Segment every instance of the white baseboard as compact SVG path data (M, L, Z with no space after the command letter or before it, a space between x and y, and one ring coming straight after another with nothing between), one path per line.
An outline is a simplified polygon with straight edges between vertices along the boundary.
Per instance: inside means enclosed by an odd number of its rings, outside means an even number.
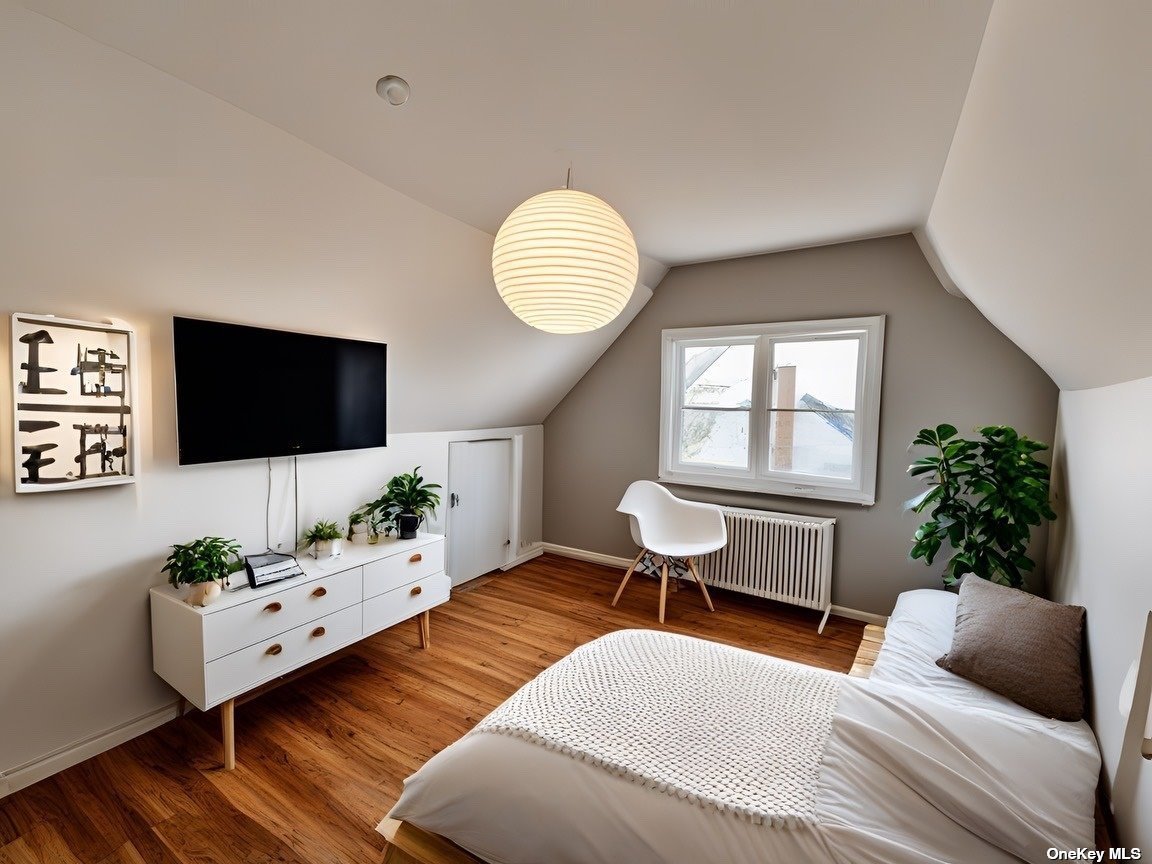
M831 614L880 626L885 626L888 620L888 616L874 614L837 605L831 606Z
M542 550L573 559L580 560L616 567L620 569L627 569L632 563L631 559L618 557L545 542L542 546Z
M632 564L632 559L615 556L549 543L542 543L543 550L549 552L569 558L596 563L623 569L627 569ZM884 626L887 621L887 616L874 614L841 606L833 605L831 610L832 614L851 619Z
M0 775L0 798L17 791L152 730L177 717L177 703L172 703L115 727L54 751Z
M542 555L544 551L542 544L535 544L505 564L500 567L501 571L506 571L526 562Z

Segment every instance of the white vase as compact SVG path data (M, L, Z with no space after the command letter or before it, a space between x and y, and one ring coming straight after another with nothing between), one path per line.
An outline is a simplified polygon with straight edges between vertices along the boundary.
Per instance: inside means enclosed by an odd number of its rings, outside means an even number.
M330 557L338 557L343 553L344 538L338 538L331 540Z

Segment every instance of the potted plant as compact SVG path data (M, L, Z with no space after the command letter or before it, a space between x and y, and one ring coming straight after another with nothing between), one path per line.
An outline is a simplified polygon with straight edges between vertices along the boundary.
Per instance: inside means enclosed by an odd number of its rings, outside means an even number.
M435 509L440 503L440 495L435 491L441 488L440 484L424 483L424 478L419 475L420 465L410 473L396 475L386 484L386 494L395 512L395 522L401 539L415 539L419 526L427 517L435 514Z
M367 518L367 541L369 545L375 545L379 542L380 530L380 515L373 511Z
M320 520L316 522L303 536L301 543L302 548L312 544L314 557L319 558L339 556L342 552L343 533L336 522Z
M395 508L387 493L385 491L380 497L363 505L353 512L365 522L367 533L367 542L372 545L378 544L381 527L394 518Z
M954 551L943 572L944 585L952 588L967 573L1017 588L1023 587L1026 573L1036 566L1027 554L1032 528L1057 517L1049 503L1050 469L1033 455L1048 448L1004 425L980 428L981 441L959 438L955 427L944 423L933 429L922 429L913 441L913 446L930 446L935 453L916 460L907 469L912 476L929 475L930 488L904 504L906 509L919 513L931 508L930 520L920 526L914 536L910 556L931 564L946 541Z
M354 535L359 532L355 531L356 526L363 525L367 526L368 520L367 515L362 508L358 508L350 513L348 519L348 528L346 536L346 540L351 543L354 542Z
M171 586L192 585L192 590L186 602L194 606L207 606L220 596L223 581L227 576L243 567L238 541L216 537L205 537L186 544L175 544L161 572L168 572Z

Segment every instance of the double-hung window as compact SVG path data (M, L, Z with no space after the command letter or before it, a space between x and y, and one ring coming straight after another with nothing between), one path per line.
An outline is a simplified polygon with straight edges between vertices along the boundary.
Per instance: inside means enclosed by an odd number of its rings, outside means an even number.
M659 479L674 483L873 504L875 493L884 325L884 316L850 319L664 330L662 352L662 408Z

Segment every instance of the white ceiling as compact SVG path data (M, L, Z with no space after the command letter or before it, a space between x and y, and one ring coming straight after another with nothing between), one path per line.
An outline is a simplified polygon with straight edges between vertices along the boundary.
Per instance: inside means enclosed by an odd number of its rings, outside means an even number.
M424 203L492 234L510 210L531 194L560 185L571 161L575 186L602 196L619 209L635 232L642 253L671 265L901 232L925 223L963 102L992 0L778 0L736 3L598 0L585 2L425 0L418 2L279 0L237 3L233 0L26 0L25 5L240 107ZM394 110L375 95L374 84L385 73L402 75L413 85L410 103Z

